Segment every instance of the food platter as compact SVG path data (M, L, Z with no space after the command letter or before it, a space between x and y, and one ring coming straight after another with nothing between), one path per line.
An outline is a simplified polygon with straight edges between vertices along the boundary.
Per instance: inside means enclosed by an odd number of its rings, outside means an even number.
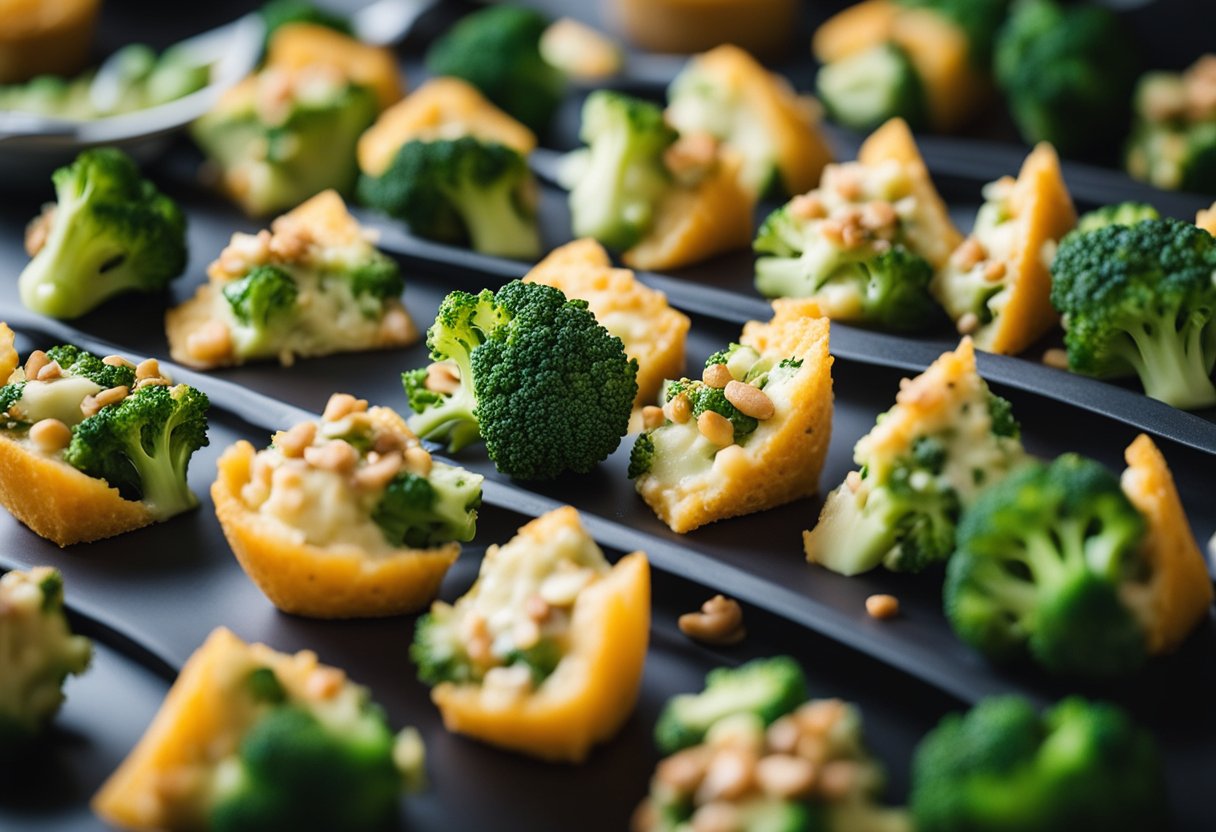
M427 363L424 345L407 349L307 360L288 368L262 363L204 374L171 367L171 374L206 391L213 402L210 443L191 463L191 486L202 502L199 510L129 535L61 550L0 515L0 570L50 563L63 571L75 625L99 644L92 671L67 685L68 701L47 748L20 774L0 779L0 830L89 830L106 828L87 811L87 798L138 738L175 673L213 627L221 625L281 650L310 649L370 687L394 726L418 725L428 748L430 789L403 802L403 817L411 830L623 830L658 760L650 732L667 696L696 688L711 667L778 653L794 655L806 669L813 695L841 696L862 706L868 741L890 772L889 799L905 799L909 759L916 742L942 715L991 694L1022 693L1043 704L1075 690L1028 668L996 669L956 639L941 612L940 571L912 577L882 571L848 579L804 563L800 532L814 524L823 496L676 536L654 517L625 477L630 440L593 474L535 486L504 478L476 447L454 461L488 476L478 534L445 580L440 597L453 600L471 584L486 544L505 541L525 520L565 503L574 505L611 560L637 548L647 552L655 569L651 644L639 707L622 733L580 766L548 765L492 749L446 732L407 656L413 617L347 622L314 621L278 613L241 572L220 532L208 494L219 452L241 437L262 447L271 432L320 410L331 392L344 391L405 411L400 372ZM1216 454L1216 412L1186 414L1117 385L1075 377L1028 359L981 356L980 369L998 394L1011 399L1030 453L1045 457L1076 450L1120 470L1123 448L1142 430L1158 439L1177 480L1195 535L1204 542L1216 532L1216 491L1211 486L1212 457ZM260 227L193 183L197 154L182 142L150 172L188 211L191 263L168 297L136 297L110 304L66 326L23 310L12 279L0 280L0 316L17 331L19 352L63 342L137 358L167 355L162 311L191 295L232 231ZM1216 723L1209 715L1216 693L1216 634L1209 619L1175 656L1156 660L1134 678L1080 690L1122 704L1156 735L1165 752L1171 800L1180 829L1210 828L1216 815L1204 788L1216 775ZM949 331L911 339L833 324L835 419L821 488L825 493L852 468L852 445L891 404L902 376L922 369L954 343ZM666 275L641 275L693 318L686 365L691 369L738 335L742 322L767 316L767 305L751 288L750 254ZM381 231L381 248L400 259L408 282L404 300L415 320L426 325L448 290L494 287L525 272L527 265L420 240L380 217L359 216ZM1022 151L963 140L924 141L925 159L958 224L970 224L984 183L1015 170ZM1151 200L1167 215L1192 216L1201 198L1157 192L1110 171L1066 164L1065 177L1081 210L1118 199ZM720 590L743 602L749 637L736 648L706 648L681 636L674 620ZM12 278L25 262L20 233L42 198L24 195L0 205L0 273ZM545 186L541 221L547 247L570 239L562 192ZM865 598L878 591L899 597L902 613L890 622L867 616ZM857 140L843 133L832 136L838 155L850 158ZM554 137L558 149L572 143L569 125Z

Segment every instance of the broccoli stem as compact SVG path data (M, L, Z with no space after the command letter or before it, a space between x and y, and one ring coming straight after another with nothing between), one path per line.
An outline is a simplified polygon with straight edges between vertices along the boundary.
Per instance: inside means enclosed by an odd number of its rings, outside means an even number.
M181 475L181 459L173 454L170 446L171 424L163 433L157 436L152 455L146 452L138 438L129 449L129 456L139 475L142 492L142 500L154 517L165 519L197 506L197 499L191 491L185 477Z
M540 251L540 239L535 223L522 214L516 199L514 183L486 190L482 190L469 186L448 193L449 198L458 205L474 250L487 254L512 258L527 259L536 257Z
M1147 395L1181 409L1199 409L1216 405L1216 389L1211 378L1212 360L1216 355L1213 336L1207 332L1208 327L1216 327L1212 322L1190 317L1179 327L1170 315L1159 315L1154 319L1128 329L1131 342L1121 341L1121 354L1135 369L1141 380Z
M756 273L755 284L758 291L766 297L807 297L819 287L812 286L807 265L798 257L762 257L756 261L755 268Z
M412 416L409 421L409 426L419 437L435 441L447 440L449 452L457 452L480 438L479 424L475 414L475 398L463 388L442 402Z
M88 190L73 200L62 200L58 205L50 234L43 248L20 274L18 285L21 300L29 308L41 314L59 318L75 318L84 314L111 296L139 285L128 270L123 268L124 251L108 233L97 233L91 222L75 221L76 208L89 198Z

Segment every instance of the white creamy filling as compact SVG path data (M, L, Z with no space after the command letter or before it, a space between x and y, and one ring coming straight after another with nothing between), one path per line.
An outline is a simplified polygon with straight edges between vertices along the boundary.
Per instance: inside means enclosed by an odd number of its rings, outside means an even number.
M35 380L26 382L20 399L9 411L10 415L30 423L34 423L49 418L57 419L70 427L84 420L81 405L86 396L95 395L102 390L101 386L82 376L64 376L49 382Z

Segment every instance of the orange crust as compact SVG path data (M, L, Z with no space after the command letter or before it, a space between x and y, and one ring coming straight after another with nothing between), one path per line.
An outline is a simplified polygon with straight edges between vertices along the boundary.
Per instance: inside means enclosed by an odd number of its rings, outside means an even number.
M643 270L662 270L675 269L705 260L717 254L749 247L753 233L752 218L755 197L744 188L740 180L742 161L735 153L723 152L714 171L693 188L671 187L658 206L654 224L645 237L622 255L622 260L632 268Z
M281 611L316 618L344 618L386 616L420 611L435 597L442 579L461 551L458 542L426 550L399 548L389 554L370 557L354 546L319 547L302 541L282 522L249 509L240 496L242 487L250 481L250 471L255 452L251 444L242 440L225 450L218 462L218 477L211 489L218 519L240 565L255 584Z
M1076 225L1076 212L1061 173L1057 154L1050 144L1040 143L1025 160L1011 194L1011 207L1019 227L1015 254L1011 265L1010 294L1007 302L990 331L981 329L976 338L976 347L995 353L1015 355L1031 346L1058 322L1058 315L1050 303L1051 277L1048 264L1043 260L1043 247L1050 241L1057 241Z
M443 683L434 688L431 698L440 710L447 729L494 745L551 761L577 763L585 759L593 746L614 736L632 713L639 692L650 629L650 572L646 554L637 551L622 558L605 577L579 594L572 612L570 649L556 669L534 693L512 699L489 693L480 685ZM520 536L544 538L551 526L569 525L572 511L577 524L577 513L568 506L532 521L520 530Z
M1201 210L1197 213L1196 224L1216 237L1216 202L1210 208Z
M1214 596L1212 581L1204 558L1192 533L1171 473L1161 452L1147 435L1140 434L1124 452L1128 467L1123 474L1121 485L1127 497L1145 518L1147 525L1144 553L1152 567L1153 579L1149 585L1144 616L1150 653L1159 654L1174 651L1208 614ZM1133 601L1133 610L1140 606Z
M367 87L375 93L379 110L385 110L403 97L404 90L395 56L391 50L369 45L322 25L301 22L286 24L278 28L273 35L267 49L266 66L295 71L320 64L334 67L353 83Z
M637 489L645 501L674 532L685 533L711 522L773 508L815 494L830 441L833 406L831 370L833 360L829 352L830 322L825 318L806 316L816 307L797 303L775 305L776 313L771 323L751 322L744 327L741 342L758 350L761 354L781 359L794 356L804 361L781 424L759 444L754 435L737 470L716 479L712 487L687 493L661 484L648 474L638 478Z
M0 503L21 522L37 534L63 547L77 543L99 540L149 525L154 522L153 516L142 503L125 499L103 480L91 477L59 460L38 455L10 437L0 433Z
M902 163L911 180L911 191L919 206L918 219L923 226L924 243L918 239L917 252L926 258L935 270L943 268L951 254L963 240L962 236L950 219L946 205L935 188L911 131L903 119L893 118L869 136L860 147L857 161L866 166L876 166L891 160Z
M777 55L790 45L791 35L797 25L799 6L798 0L617 0L611 4L613 16L631 42L650 51L676 53L698 52L728 41L759 55Z

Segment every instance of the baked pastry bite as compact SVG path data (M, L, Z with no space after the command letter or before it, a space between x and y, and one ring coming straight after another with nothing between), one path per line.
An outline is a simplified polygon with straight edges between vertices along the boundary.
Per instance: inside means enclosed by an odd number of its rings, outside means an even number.
M1196 225L1212 234L1216 237L1216 202L1209 209L1202 209L1197 213L1196 220Z
M187 486L188 460L197 449L206 445L208 398L201 391L184 384L173 384L152 358L137 365L118 355L100 358L68 344L32 352L20 368L11 330L0 323L0 377L8 380L0 390L0 503L32 531L62 546L105 538L161 521L195 507L198 502Z
M637 699L649 636L650 608L650 575L646 554L637 551L610 565L595 542L581 526L577 510L564 506L527 523L509 543L488 548L476 584L454 604L438 602L417 622L411 654L423 681L434 686L432 696L448 729L500 747L552 761L581 762L595 745L612 737L628 718Z
M209 282L200 287L193 298L166 313L166 329L173 359L201 370L242 364L250 360L276 358L286 366L297 358L405 346L418 340L419 332L399 297L405 285L396 262L374 248L372 234L357 223L336 191L325 191L275 220L270 228L254 235L238 232L208 269Z
M474 537L483 476L433 460L397 413L346 394L332 395L319 421L303 422L274 435L272 445L258 452L242 439L224 452L218 463L219 474L211 492L223 531L243 569L277 607L289 613L322 618L385 616L417 611L432 600L445 573L459 554L460 544Z
M982 489L998 481L1027 460L1009 402L991 393L976 369L974 344L965 337L955 351L945 353L918 377L901 381L894 407L878 417L873 429L854 446L854 460L858 466L828 497L815 528L802 534L807 559L846 576L865 572L881 564L895 571L918 571L948 558L954 549L955 531L961 510L974 501Z
M643 409L644 432L638 437L631 455L629 473L643 499L672 530L682 534L714 521L775 507L815 493L831 435L832 393L829 324L811 304L780 304L769 323L751 322L744 329L740 342L708 358L702 378L668 381L663 394L664 406Z
M936 321L941 314L928 289L935 270L942 268L962 240L929 176L910 130L901 119L893 119L865 140L855 162L827 165L818 189L796 197L767 217L752 246L757 253L755 286L767 297L811 297L817 301L826 317L896 330L920 330Z
M977 348L1000 354L1018 354L1032 345L1059 321L1050 301L1051 279L1049 268L1059 240L1076 225L1077 216L1060 170L1058 155L1049 143L1038 145L1027 157L1016 180L1006 176L988 184L972 231L933 279L931 290L963 335L971 335Z
M726 43L692 58L670 86L665 114L668 123L684 135L707 133L736 150L744 159L741 177L744 184L757 198L770 194L790 196L808 191L818 183L823 167L831 161L831 152L820 130L821 110L812 98L797 95L786 79L769 71L740 47Z
M232 832L278 829L372 832L386 828L398 817L400 793L422 785L425 750L417 731L409 727L394 736L381 709L370 698L369 690L349 680L342 670L322 664L311 650L286 655L261 644L247 644L222 626L190 657L141 740L93 798L92 808L105 822L123 830L222 830Z
M568 297L587 301L591 312L610 333L621 339L627 356L638 361L636 406L655 401L664 379L675 376L683 369L685 343L690 324L689 317L668 306L666 295L639 282L630 270L613 268L606 250L594 239L581 239L554 250L526 274L523 281L541 283L555 287Z
M65 699L62 688L67 676L83 674L91 659L92 645L89 639L73 634L64 612L62 576L56 568L36 566L27 572L12 570L0 576L0 642L6 646L0 653L0 763L17 754L46 727Z

